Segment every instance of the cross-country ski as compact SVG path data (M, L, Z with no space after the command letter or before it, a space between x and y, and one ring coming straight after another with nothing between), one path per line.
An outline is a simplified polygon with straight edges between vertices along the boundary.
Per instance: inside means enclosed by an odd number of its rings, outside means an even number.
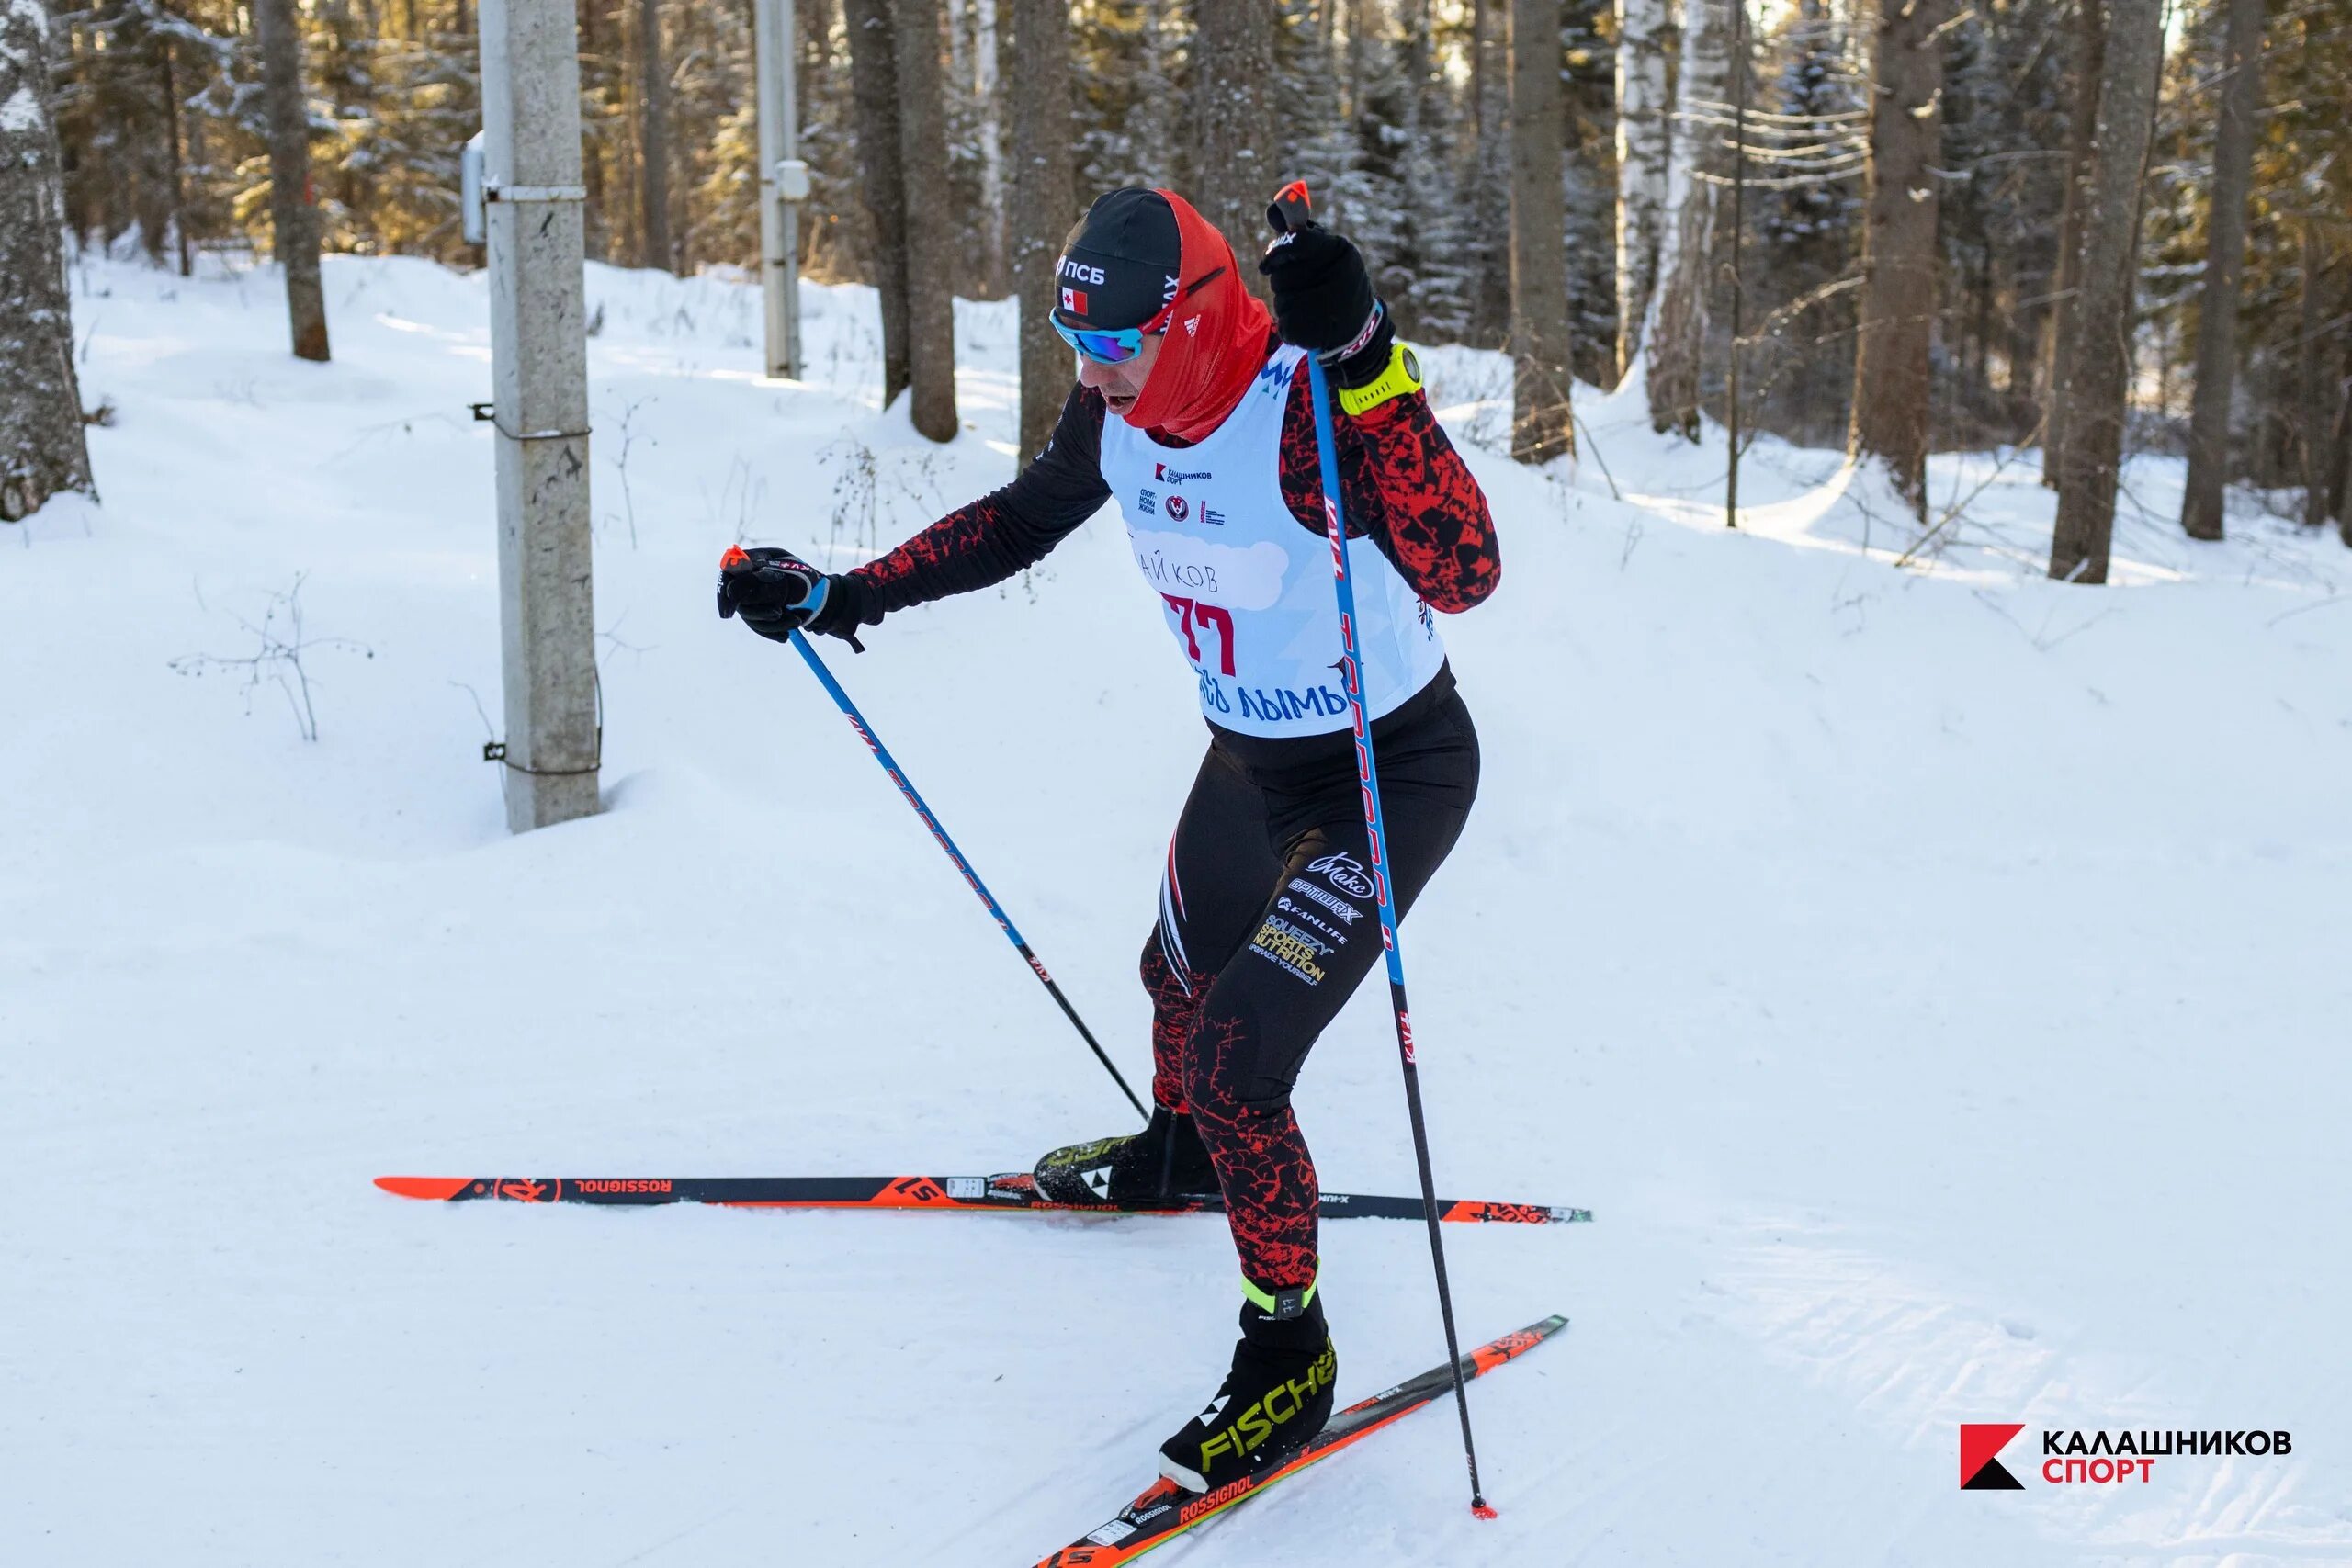
M1033 1174L1009 1173L985 1177L822 1178L434 1178L390 1176L375 1178L376 1187L400 1197L435 1201L489 1201L637 1207L685 1203L749 1208L911 1210L929 1212L1002 1212L1162 1215L1222 1213L1224 1200L1217 1194L1175 1194L1167 1199L1136 1198L1114 1202L1059 1203L1041 1196ZM1438 1218L1449 1224L1555 1224L1591 1220L1589 1209L1521 1202L1441 1199ZM1325 1191L1318 1195L1319 1219L1422 1219L1425 1212L1420 1198Z
M1193 1492L1165 1477L1155 1483L1108 1521L1040 1561L1035 1568L1116 1568L1264 1494L1270 1488L1450 1393L1455 1386L1455 1371L1441 1364L1337 1412L1320 1432L1281 1465L1206 1494ZM1568 1325L1566 1316L1555 1314L1472 1349L1459 1361L1459 1375L1465 1380L1484 1376L1536 1347Z

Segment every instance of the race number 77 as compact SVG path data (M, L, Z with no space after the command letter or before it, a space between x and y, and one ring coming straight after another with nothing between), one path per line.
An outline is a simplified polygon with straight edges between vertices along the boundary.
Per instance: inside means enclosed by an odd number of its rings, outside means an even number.
M1219 606L1165 593L1161 598L1180 615L1180 627L1185 637L1188 655L1197 667L1204 661L1198 635L1202 628L1215 628L1219 645L1219 669L1227 676L1236 675L1233 624L1229 612Z

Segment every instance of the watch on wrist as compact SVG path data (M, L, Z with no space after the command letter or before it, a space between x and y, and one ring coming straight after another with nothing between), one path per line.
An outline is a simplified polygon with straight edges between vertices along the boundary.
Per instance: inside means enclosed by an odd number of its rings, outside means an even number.
M1385 367L1379 376L1361 387L1339 389L1338 398L1341 410L1351 416L1359 416L1397 397L1421 389L1423 383L1417 357L1407 344L1400 340L1393 344Z

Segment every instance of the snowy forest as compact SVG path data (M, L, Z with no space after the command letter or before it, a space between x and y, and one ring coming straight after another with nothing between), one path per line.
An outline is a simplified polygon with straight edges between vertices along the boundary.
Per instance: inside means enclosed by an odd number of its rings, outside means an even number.
M2352 9L2341 0L1911 0L1877 8L1827 0L1737 9L1719 0L1457 4L1449 0L1084 0L1065 9L983 0L795 0L799 145L812 178L799 238L807 277L876 283L876 256L938 247L962 297L1000 299L1051 255L1087 194L1125 184L1176 186L1246 242L1272 185L1305 176L1334 225L1364 245L1402 331L1418 342L1503 348L1519 322L1522 367L1563 349L1576 379L1607 389L1639 368L1656 428L1696 434L1699 412L1740 430L1878 455L1914 496L1927 452L2041 447L2050 485L2082 491L2051 564L2054 574L2101 577L2117 450L2195 455L2183 526L2197 538L2220 530L2219 486L2242 481L2309 525L2352 526ZM136 250L185 272L204 249L268 252L281 210L275 186L301 171L315 243L331 252L475 260L460 231L458 150L480 123L477 37L467 0L113 0L82 8L50 3L65 223L82 245ZM588 256L680 275L758 266L753 22L751 0L582 0L578 9ZM1566 284L1513 297L1513 234L1535 222L1528 275ZM1573 430L1522 431L1522 457L1568 448ZM1513 214L1515 170L1560 194ZM2076 335L2129 348L2087 358L2074 387ZM272 158L271 126L300 123L301 145ZM892 32L935 35L935 51L892 50ZM899 119L900 103L935 100L941 113Z

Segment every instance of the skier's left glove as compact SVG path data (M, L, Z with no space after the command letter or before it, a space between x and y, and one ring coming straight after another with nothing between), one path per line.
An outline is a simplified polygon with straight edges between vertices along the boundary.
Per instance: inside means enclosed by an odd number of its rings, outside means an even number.
M1278 328L1283 341L1314 353L1341 387L1351 388L1374 380L1386 367L1395 332L1374 291L1363 257L1353 243L1308 220L1277 235L1260 263L1260 272L1270 280Z
M717 591L718 613L722 619L738 616L755 633L774 640L787 641L793 633L803 628L847 637L854 644L855 615L843 602L851 597L841 578L821 573L786 550L774 547L742 548L735 546L723 556Z

